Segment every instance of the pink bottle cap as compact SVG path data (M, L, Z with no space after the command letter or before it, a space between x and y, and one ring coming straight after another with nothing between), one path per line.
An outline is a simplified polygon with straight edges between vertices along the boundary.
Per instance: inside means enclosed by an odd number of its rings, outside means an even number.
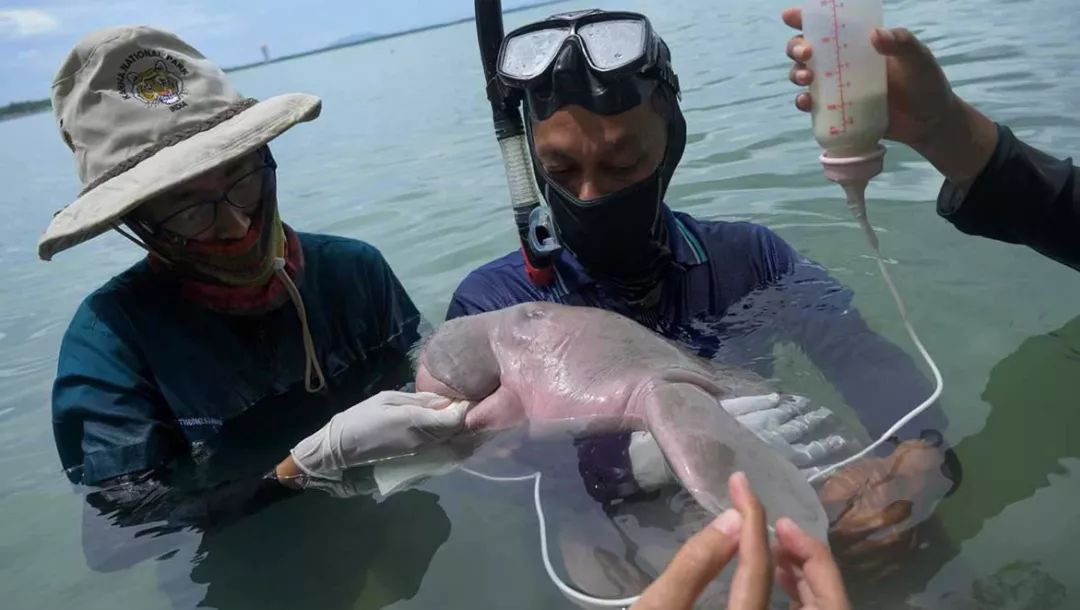
M821 155L819 159L824 168L825 175L829 180L842 184L866 184L872 178L882 172L883 166L883 160L886 150L884 146L878 145L875 151L868 154L849 157L830 157L827 152Z

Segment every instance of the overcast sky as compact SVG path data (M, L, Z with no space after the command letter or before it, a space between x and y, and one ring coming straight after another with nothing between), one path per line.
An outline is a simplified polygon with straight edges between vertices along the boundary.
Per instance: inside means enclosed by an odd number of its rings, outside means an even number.
M255 61L261 57L260 46L265 42L273 55L283 55L326 45L350 35L364 33L387 33L471 16L474 3L470 0L238 0L226 3L221 0L45 0L0 0L0 106L14 101L48 98L50 82L65 55L82 36L96 29L109 26L143 24L171 30L223 67ZM503 0L504 10L536 2L534 0Z

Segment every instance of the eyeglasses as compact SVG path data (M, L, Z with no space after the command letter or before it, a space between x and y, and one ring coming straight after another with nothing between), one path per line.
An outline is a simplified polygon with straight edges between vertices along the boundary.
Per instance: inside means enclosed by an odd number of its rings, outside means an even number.
M165 232L184 239L193 238L213 227L217 221L219 208L223 202L244 213L250 213L259 207L264 193L271 189L276 165L272 160L243 175L231 184L218 199L192 204L181 209L160 220L153 222L142 222L143 227L152 234Z

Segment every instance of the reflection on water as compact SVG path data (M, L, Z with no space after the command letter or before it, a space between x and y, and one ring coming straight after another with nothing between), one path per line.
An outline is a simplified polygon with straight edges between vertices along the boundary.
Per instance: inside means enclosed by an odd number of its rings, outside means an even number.
M379 502L367 496L343 500L319 494L307 494L269 506L228 526L205 533L150 524L120 528L89 512L84 527L84 547L88 553L87 559L95 570L107 572L131 567L137 561L152 560L160 593L176 608L210 607L223 609L316 607L330 610L360 607L383 607L415 595L433 556L450 535L450 523L435 494L408 490ZM106 541L112 548L100 548Z
M540 497L547 530L546 541L556 574L567 583L588 595L605 598L623 598L639 594L660 572L684 541L712 519L684 488L672 482L612 498L613 489L596 489L597 477L620 478L610 470L628 466L607 451L625 451L621 435L575 441L567 439L533 439L525 430L504 433L488 441L466 462L464 471L450 476L459 490L479 495L494 496L533 488L534 481L494 481L470 475L473 471L488 477L518 477L540 472ZM535 517L527 520L519 534L526 542L524 552L539 556L541 540L537 539ZM545 582L547 576L539 571L529 577Z
M1054 332L1030 338L992 369L983 396L993 407L983 430L959 443L955 449L964 464L995 464L991 467L965 469L963 486L939 508L938 517L947 527L933 530L930 542L909 568L918 572L910 580L917 583L929 582L939 571L963 571L966 566L953 565L965 542L974 540L989 521L1050 485L1052 475L1069 475L1063 463L1069 458L1080 458L1080 411L1072 407L1080 393L1080 316ZM1005 557L992 575L975 580L967 591L949 589L923 601L929 608L965 600L954 607L1026 608L1063 608L1066 588L1053 576L1062 572L1021 557L1019 561L1008 562ZM1076 511L1068 505L1060 511L1060 517L1072 522ZM886 598L889 593L879 590L878 594ZM1061 402L1069 403L1070 408L1061 408Z
M368 497L342 500L310 494L260 512L223 531L204 536L191 571L191 582L207 585L202 605L221 609L315 607L329 609L364 607L380 608L415 595L433 555L450 534L450 523L433 494L409 490L378 503Z

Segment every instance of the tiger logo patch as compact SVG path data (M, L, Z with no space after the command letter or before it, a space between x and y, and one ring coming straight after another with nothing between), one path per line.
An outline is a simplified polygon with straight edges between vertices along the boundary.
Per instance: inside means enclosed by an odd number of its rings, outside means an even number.
M158 61L154 66L136 74L129 74L130 94L137 99L151 106L160 104L170 106L180 102L183 91L183 80L177 75L170 72L164 62Z
M116 76L116 88L122 99L135 99L150 107L167 107L172 112L188 106L183 98L186 92L184 78L190 73L183 61L159 50L149 49L141 49L126 58Z

